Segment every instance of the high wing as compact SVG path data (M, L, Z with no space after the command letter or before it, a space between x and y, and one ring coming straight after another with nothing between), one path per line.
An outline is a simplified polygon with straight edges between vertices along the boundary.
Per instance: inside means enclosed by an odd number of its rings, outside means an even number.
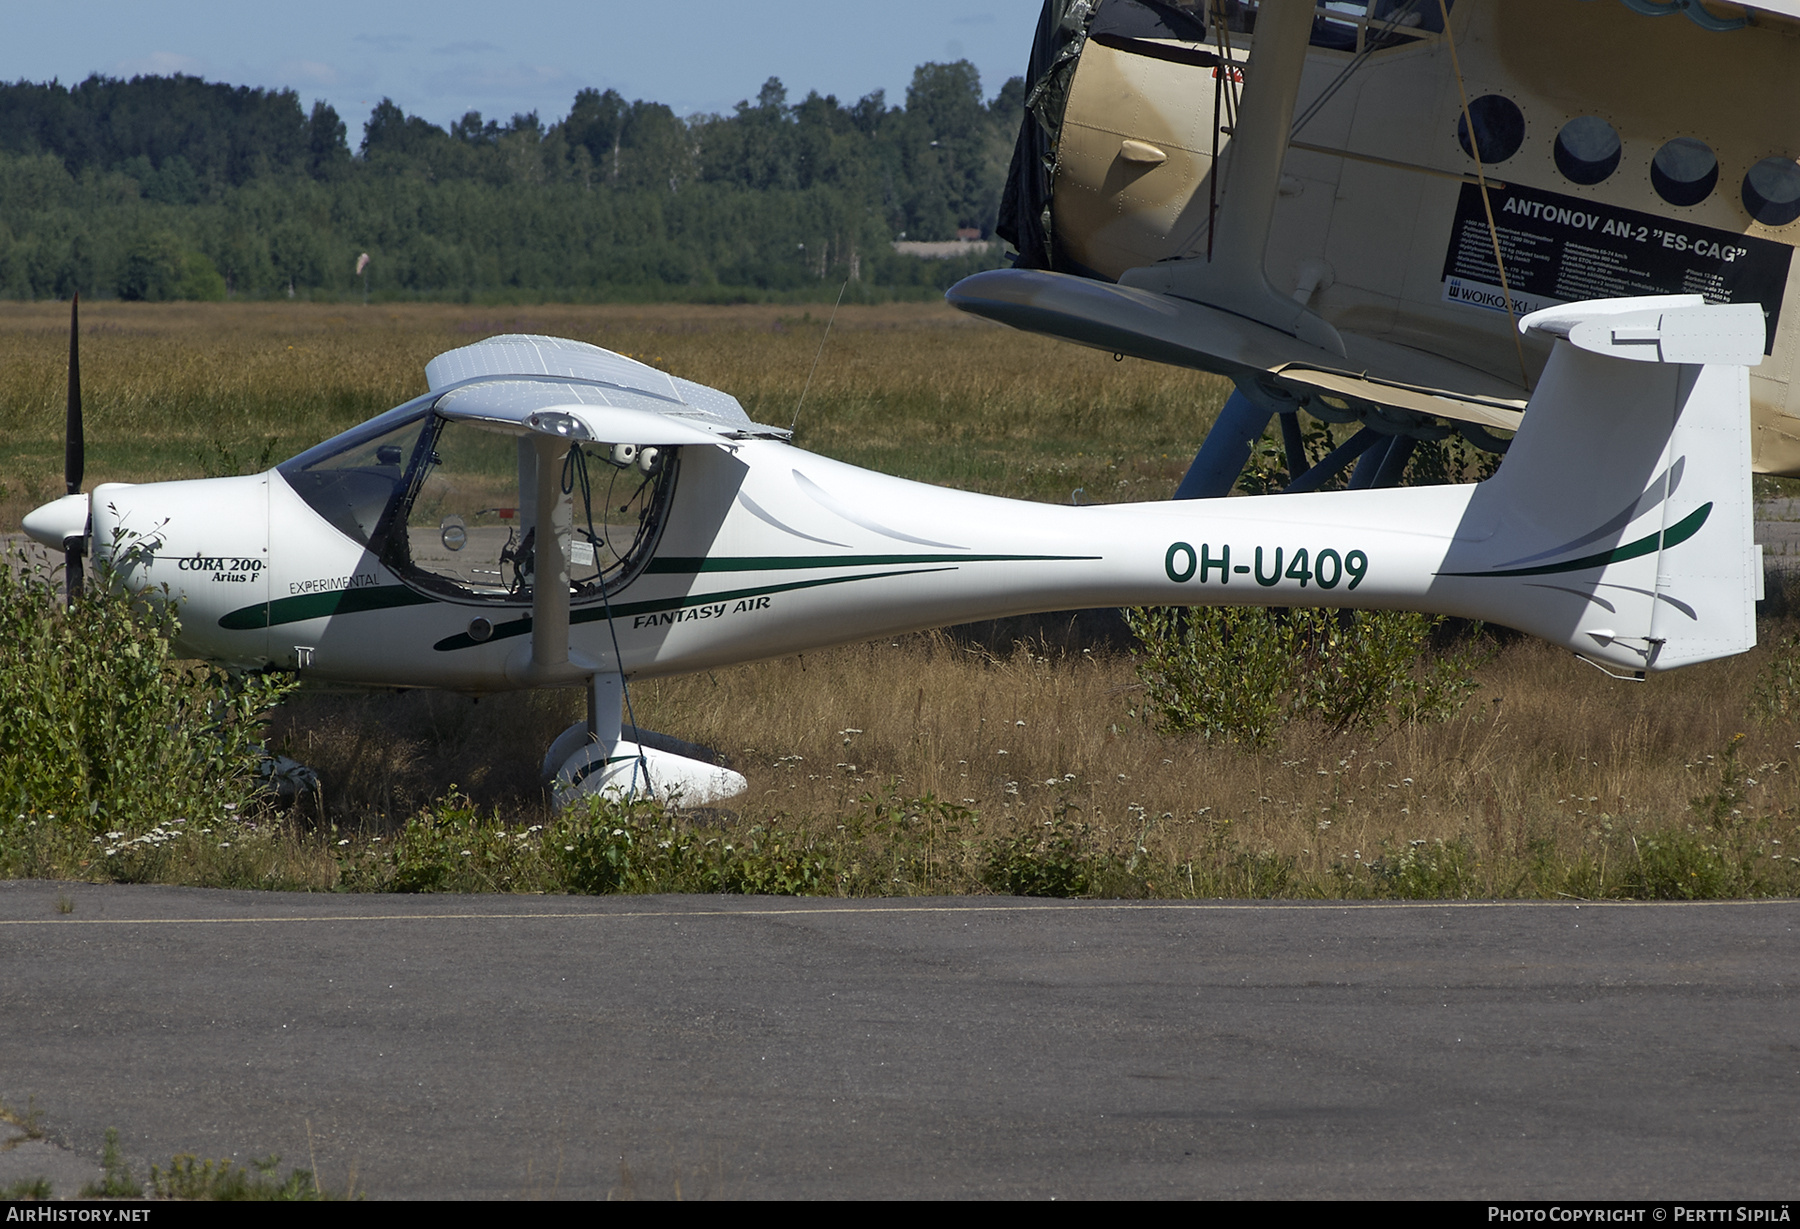
M577 440L629 440L640 445L717 444L731 434L709 423L705 427L688 417L641 406L618 405L619 394L590 385L498 377L450 389L435 404L438 413L452 420L466 421L508 434L523 435L535 432L549 432Z
M960 281L949 293L949 302L966 311L1017 327L1128 356L1210 371L1284 393L1295 401L1318 395L1389 410L1447 418L1485 428L1515 431L1526 404L1525 391L1514 384L1432 353L1353 333L1340 334L1342 349L1333 352L1270 324L1183 296L1041 270L1014 269L984 272Z
M426 375L431 392L449 394L437 406L448 416L490 422L499 429L511 424L521 429L532 415L561 410L589 425L594 439L631 439L642 444L715 443L720 438L788 438L788 430L753 422L734 397L704 385L670 375L628 357L586 343L539 335L503 335L441 354L427 364ZM668 433L667 440L649 437Z

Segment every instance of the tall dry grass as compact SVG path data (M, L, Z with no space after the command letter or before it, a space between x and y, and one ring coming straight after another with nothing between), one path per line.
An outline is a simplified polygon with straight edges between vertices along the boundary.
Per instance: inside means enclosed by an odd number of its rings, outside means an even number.
M87 484L191 477L281 459L426 390L423 365L438 353L502 332L548 333L602 345L738 396L753 418L786 427L800 408L797 442L813 451L894 473L991 492L1066 502L1077 487L1091 503L1163 496L1170 492L1228 389L1215 377L1110 356L1005 329L935 304L844 306L825 337L828 315L778 306L549 306L521 309L450 305L148 304L107 302L83 305L82 369L88 451ZM0 519L11 526L36 503L61 492L68 305L0 303Z
M1791 893L1800 885L1800 800L1794 727L1753 721L1745 702L1777 647L1638 684L1620 684L1538 641L1512 640L1481 672L1477 698L1449 722L1338 736L1302 723L1286 727L1267 751L1160 736L1133 710L1141 695L1129 656L1113 647L1069 650L1037 637L998 652L968 636L938 632L637 684L631 693L639 721L718 749L751 783L723 816L732 827L778 826L828 840L847 816L883 800L934 797L975 811L986 838L1030 835L1053 823L1078 824L1097 853L1148 853L1147 891L1184 895L1256 864L1273 874L1239 888L1288 895L1368 895L1407 852L1451 846L1466 859L1452 895L1610 895L1641 871L1641 842L1678 834L1754 873L1739 888ZM280 721L280 738L328 778L327 806L338 823L386 831L455 781L469 797L524 824L543 821L546 804L532 774L540 748L581 709L575 693L471 701L455 696L317 697L296 703Z
M1675 828L1717 833L1692 800L1719 794L1722 778L1740 792L1734 831L1754 833L1773 883L1792 885L1800 785L1793 770L1796 730L1750 721L1744 702L1771 649L1639 684L1620 684L1539 641L1515 640L1482 672L1478 697L1451 721L1334 738L1318 727L1292 724L1266 753L1159 736L1132 712L1139 693L1129 659L1117 651L1062 653L1026 641L999 656L939 633L639 686L641 712L731 753L752 784L742 809L756 816L832 817L866 793L935 794L1016 826L1042 825L1057 815L1078 815L1120 843L1141 840L1171 865L1207 858L1221 849L1291 859L1296 883L1327 884L1334 867L1354 867L1424 842L1464 843L1484 867L1483 880L1494 892L1515 892L1536 855L1567 871L1587 857L1600 878L1633 836Z

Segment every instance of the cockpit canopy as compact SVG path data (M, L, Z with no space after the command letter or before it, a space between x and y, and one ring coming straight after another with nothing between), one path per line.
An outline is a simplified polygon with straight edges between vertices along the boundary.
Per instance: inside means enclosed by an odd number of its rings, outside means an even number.
M307 503L337 529L369 550L402 580L424 590L463 600L529 603L534 569L536 457L529 435L503 433L481 423L452 418L433 410L417 410L397 422L377 419L366 432L339 438L336 450L316 449L279 470ZM679 448L583 440L572 445L560 472L546 476L572 495L574 516L569 572L574 600L597 599L623 588L647 560L664 521L679 466Z
M558 483L575 505L569 576L575 602L611 595L630 581L652 554L672 498L681 447L789 434L751 421L734 398L597 347L548 337L502 336L441 355L426 366L432 392L310 449L277 468L287 482L324 520L381 559L399 578L416 587L461 600L529 603L535 543L535 490L540 478ZM556 436L570 444L559 474L538 475L534 437Z

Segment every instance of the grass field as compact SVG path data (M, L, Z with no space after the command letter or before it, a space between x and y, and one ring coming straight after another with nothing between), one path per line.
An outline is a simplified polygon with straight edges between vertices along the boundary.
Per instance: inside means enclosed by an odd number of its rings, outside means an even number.
M681 822L733 831L778 830L844 859L845 833L875 812L912 817L893 850L857 845L858 864L821 891L992 890L996 842L1088 859L1088 890L1160 895L1659 896L1793 893L1800 885L1800 784L1792 767L1800 742L1800 653L1779 585L1755 653L1636 684L1613 682L1562 651L1503 636L1472 700L1450 721L1339 735L1296 722L1262 752L1162 736L1134 714L1143 698L1121 624L1104 616L1054 616L914 636L638 685L632 695L642 724L719 749L752 784L730 811ZM736 394L754 419L787 425L824 336L824 316L775 307L367 307L100 304L84 308L83 363L89 433L88 481L194 476L266 464L422 391L426 359L498 331L544 332L593 341ZM1008 332L931 304L842 309L799 413L800 445L856 464L980 491L1055 502L1167 498L1227 389L1221 381ZM473 809L525 833L546 818L535 766L550 738L580 711L578 696L301 695L276 714L271 740L322 772L324 811L352 852L331 852L307 802L262 872L245 864L184 871L192 881L340 886L350 857L457 787ZM65 307L0 304L0 470L6 525L60 487ZM865 862L914 857L898 847L915 838L931 844L935 873L869 875Z
M430 305L349 307L274 303L157 305L100 303L84 306L82 360L88 455L86 483L194 477L278 460L424 391L424 364L442 351L502 332L538 332L593 342L736 395L754 419L787 427L800 409L797 441L813 451L911 478L1065 503L1077 487L1093 502L1167 495L1229 388L1221 380L1021 335L933 303L841 308L821 354L828 314L783 307L610 306L491 308ZM68 325L67 304L0 303L0 512L8 525L61 487Z

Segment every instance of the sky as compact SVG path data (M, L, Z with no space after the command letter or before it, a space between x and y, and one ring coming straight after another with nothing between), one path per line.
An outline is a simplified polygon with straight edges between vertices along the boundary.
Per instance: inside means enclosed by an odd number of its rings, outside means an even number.
M499 121L534 109L546 123L565 116L577 90L590 86L669 105L679 114L729 111L740 99L754 100L765 79L779 76L796 102L812 89L847 102L883 88L891 105L901 104L916 65L967 58L977 66L986 97L1024 70L1041 0L909 0L885 3L798 0L663 0L656 2L545 0L513 7L462 0L314 0L280 5L241 0L63 0L55 5L6 0L6 38L0 41L0 80L75 83L90 75L189 74L232 84L294 89L308 110L316 98L328 101L346 122L353 148L371 108L384 96L435 123L448 124L472 109Z

